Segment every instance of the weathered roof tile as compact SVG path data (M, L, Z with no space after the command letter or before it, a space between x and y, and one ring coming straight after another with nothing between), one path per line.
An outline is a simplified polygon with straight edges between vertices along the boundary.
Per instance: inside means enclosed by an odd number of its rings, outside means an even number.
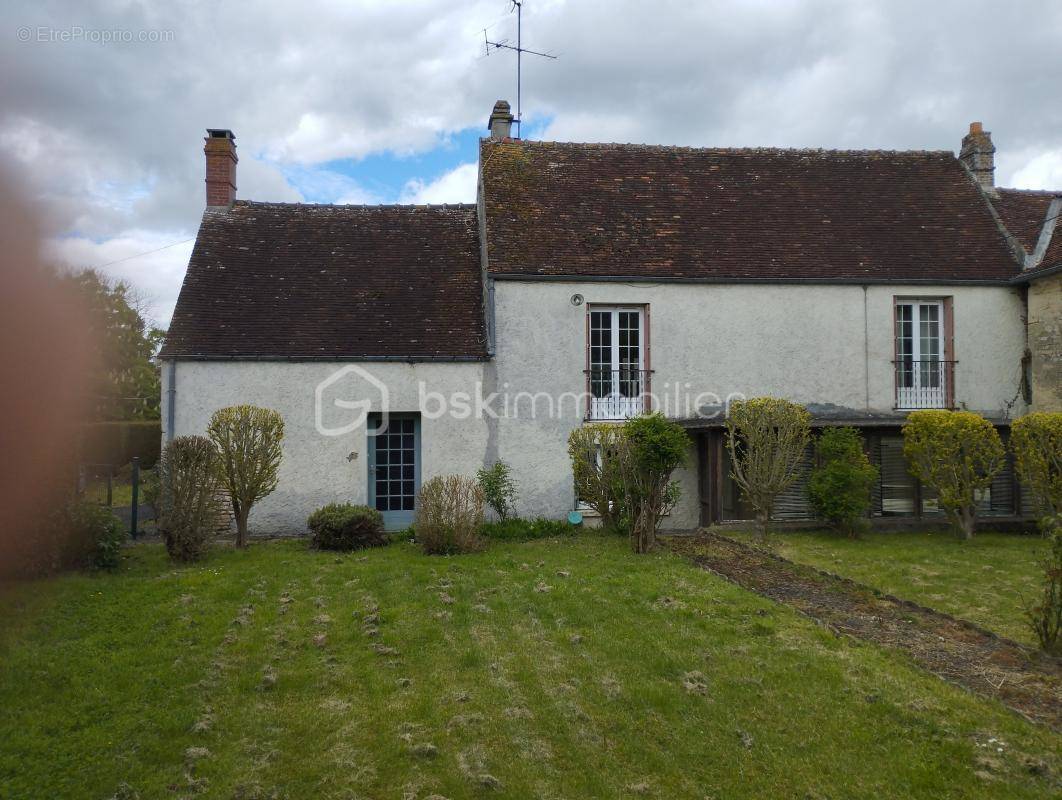
M407 359L470 359L486 357L476 213L474 206L343 206L237 202L229 209L206 210L162 353L162 357L203 358L357 359L361 357Z
M655 146L483 140L481 150L490 273L524 276L605 276L721 280L857 280L1006 281L1019 269L980 191L952 153L943 152L836 151L759 149L703 149Z

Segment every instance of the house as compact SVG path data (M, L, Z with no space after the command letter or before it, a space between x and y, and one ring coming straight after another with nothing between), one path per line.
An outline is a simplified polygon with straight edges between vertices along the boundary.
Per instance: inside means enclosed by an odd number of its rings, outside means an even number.
M1006 435L1010 421L1033 405L1056 406L1061 395L1059 321L1062 237L1051 237L1056 197L994 188L991 136L974 123L960 153L707 148L524 141L511 138L509 105L499 100L480 146L478 196L475 205L370 207L260 203L236 199L236 144L230 130L210 130L206 139L207 205L164 349L163 412L165 436L203 432L213 410L248 402L277 409L287 424L279 487L252 514L257 532L298 532L313 509L330 501L370 503L393 529L411 522L418 485L433 474L475 471L500 459L510 464L519 486L518 514L561 517L577 505L565 441L573 427L657 410L687 426L695 443L689 465L675 476L684 491L663 527L675 529L750 518L732 480L723 441L723 412L733 396L778 395L809 405L816 424L860 427L882 476L873 498L875 519L915 521L940 514L932 495L905 471L899 430L909 410L919 408L968 408L984 414ZM1008 466L982 499L984 513L1015 521L1028 511L1028 500ZM780 503L781 518L808 517L799 483Z

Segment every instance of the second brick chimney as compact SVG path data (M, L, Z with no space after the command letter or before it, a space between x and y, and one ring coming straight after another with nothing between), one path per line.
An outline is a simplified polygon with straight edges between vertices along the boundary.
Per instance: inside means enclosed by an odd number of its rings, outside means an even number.
M514 118L511 112L509 103L504 100L498 100L495 105L489 119L488 126L491 140L501 141L510 138L511 126Z
M993 196L997 193L994 184L994 156L995 148L992 142L990 133L983 130L982 122L971 122L969 132L963 139L959 158L976 178L984 190Z
M207 129L204 150L206 161L206 206L211 207L230 207L236 196L236 168L238 160L236 153L235 137L232 131L227 129Z

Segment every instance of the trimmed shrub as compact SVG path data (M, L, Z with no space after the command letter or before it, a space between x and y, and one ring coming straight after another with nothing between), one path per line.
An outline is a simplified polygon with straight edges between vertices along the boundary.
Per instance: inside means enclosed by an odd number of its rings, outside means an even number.
M1043 563L1045 574L1043 591L1040 603L1026 608L1030 624L1038 638L1041 648L1047 653L1062 657L1062 518L1056 516L1048 519L1045 525L1045 530L1053 530L1051 548Z
M1034 495L1044 534L1048 534L1052 519L1062 513L1062 412L1035 412L1018 419L1013 424L1011 430L1010 445L1014 455L1018 476Z
M342 504L333 503L318 509L308 518L307 525L311 533L312 545L318 549L348 551L387 544L388 540L384 532L382 517L377 510L364 505Z
M281 443L284 431L284 422L279 412L246 404L220 409L212 415L208 428L208 436L218 450L222 484L229 497L237 527L236 547L246 547L248 538L248 516L254 504L273 492L277 486L279 467L282 456Z
M620 466L620 447L624 433L623 427L615 424L592 424L576 428L570 434L568 440L568 450L572 465L576 496L600 516L603 528L613 530L619 527L625 518L623 481Z
M903 431L905 456L912 474L937 492L939 503L958 533L965 539L972 539L976 525L977 495L989 487L1004 463L1005 453L1003 444L994 426L978 414L966 411L922 410L911 412Z
M484 492L475 480L459 475L446 475L433 477L423 485L419 493L414 526L416 539L426 554L453 554L474 552L483 548L484 540L477 534L483 523Z
M91 566L98 569L114 569L119 565L121 548L127 537L128 533L121 521L107 508L91 502L74 501L63 510L59 523L66 528L69 535L62 560L64 567Z
M755 512L761 540L766 540L776 498L796 481L800 464L810 439L810 414L803 406L781 398L762 397L734 401L730 406L726 420L727 442L732 464L732 477Z
M511 541L524 541L554 537L574 535L578 529L565 520L557 520L539 517L530 519L511 518L495 522L485 523L480 530L481 535L490 540Z
M206 552L210 539L215 532L221 507L219 496L221 486L218 471L218 453L212 442L203 436L180 436L174 438L164 450L157 466L159 481L159 513L158 526L170 557L177 561L185 562L197 560Z
M503 461L497 461L491 468L481 468L477 473L477 480L483 491L486 504L491 508L500 520L505 520L509 519L514 509L516 497L516 485L511 476L510 468Z
M655 546L656 532L660 518L672 508L681 494L678 484L669 480L674 470L685 463L691 442L685 430L659 413L630 418L624 425L619 452L620 473L624 490L623 505L630 513L630 541L635 552L646 553Z
M854 538L866 524L866 517L872 501L871 491L878 477L878 469L872 465L864 450L862 437L854 428L842 427L825 429L816 441L817 464L809 477L807 495L813 511L838 531Z

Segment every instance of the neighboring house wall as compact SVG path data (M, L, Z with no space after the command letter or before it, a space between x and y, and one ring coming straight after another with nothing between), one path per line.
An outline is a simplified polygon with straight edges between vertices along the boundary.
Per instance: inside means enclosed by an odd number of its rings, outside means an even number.
M953 297L957 404L999 417L1019 394L1024 336L1021 299L1018 291L1003 287L939 286L868 286L851 286L825 285L735 285L499 280L495 288L496 359L487 369L487 384L499 391L557 396L585 391L587 304L618 305L648 304L653 393L670 399L669 416L686 416L681 408L676 415L674 395L677 383L680 394L711 392L723 399L730 393L782 396L803 403L831 403L857 412L894 410L894 297ZM497 456L511 464L522 486L520 513L557 516L571 507L574 501L566 445L568 432L583 420L570 402L561 418L505 418L492 423ZM695 460L678 475L684 496L663 527L688 529L699 521ZM586 304L574 307L569 299L575 294L583 295ZM1023 407L1013 404L1010 415L1021 414Z
M368 496L366 425L339 436L323 436L317 430L315 420L315 387L347 364L332 362L249 362L183 361L177 362L175 434L204 434L213 411L226 406L247 403L279 410L286 424L279 484L275 492L253 508L250 523L253 534L305 532L305 520L314 509L329 502L367 503ZM423 380L429 392L470 392L481 376L482 363L416 363L371 362L357 364L389 387L391 412L414 412L420 409L419 385ZM435 474L457 472L471 476L484 462L487 428L476 419L429 418L425 415L421 422L421 478L426 481ZM335 397L353 400L371 397L372 410L380 410L379 392L357 376L349 375L325 393L325 425L339 427L358 416L358 411L337 409L331 402ZM164 369L163 399L167 403L168 369Z
M1028 295L1028 338L1031 354L1032 408L1037 411L1062 411L1062 272L1029 283Z

